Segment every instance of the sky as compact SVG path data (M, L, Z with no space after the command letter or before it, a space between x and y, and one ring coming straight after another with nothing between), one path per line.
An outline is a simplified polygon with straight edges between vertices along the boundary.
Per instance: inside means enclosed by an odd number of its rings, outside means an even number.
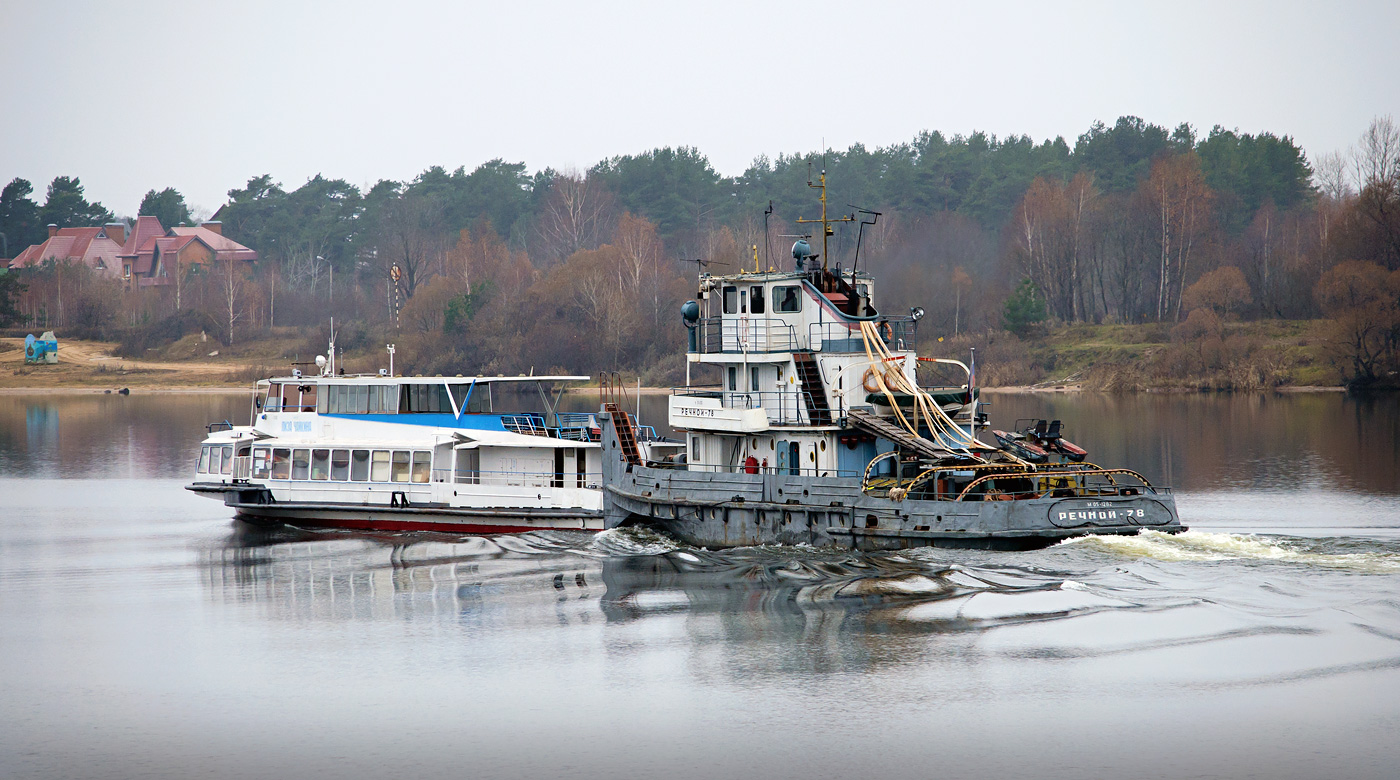
M608 157L679 145L696 146L722 175L738 175L756 156L903 143L923 130L1074 139L1093 123L1131 114L1170 128L1187 121L1204 135L1213 126L1291 136L1310 156L1347 149L1377 115L1400 115L1400 3L1390 2L955 3L778 3L462 2L449 0L224 2L41 2L0 0L0 183L20 176L34 183L39 201L54 175L80 176L88 196L120 215L133 216L145 191L174 186L197 211L212 212L251 177L266 173L291 190L318 173L366 188L381 179L409 180L431 165L473 168L493 158L562 170L583 170Z

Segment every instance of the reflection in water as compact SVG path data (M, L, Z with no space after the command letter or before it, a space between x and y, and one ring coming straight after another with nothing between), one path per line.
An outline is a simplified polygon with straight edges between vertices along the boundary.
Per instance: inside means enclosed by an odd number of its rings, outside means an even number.
M1400 511L1394 405L1365 406L1330 395L1304 398L994 397L993 417L1057 417L1110 460L1144 459L1180 486L1191 533L1083 539L1027 553L928 549L868 554L796 546L707 551L639 530L488 537L310 531L242 525L221 505L181 490L204 422L246 414L246 398L216 396L0 398L0 466L0 531L0 709L0 774L6 779L64 777L633 777L1008 777L1391 777L1400 754L1392 735L1400 708Z

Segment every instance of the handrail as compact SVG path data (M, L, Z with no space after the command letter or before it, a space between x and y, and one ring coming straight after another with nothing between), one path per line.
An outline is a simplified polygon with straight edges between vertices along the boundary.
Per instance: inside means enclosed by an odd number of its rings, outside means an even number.
M703 318L697 323L698 333L697 351L701 354L728 353L759 353L788 352L803 348L798 338L795 326L780 318L729 315Z
M1111 469L1096 468L1078 470L1072 469L1056 471L1025 471L1017 473L988 475L974 480L965 487L954 500L961 501L977 486L985 482L990 482L998 479L1019 478L1045 479L1054 478L1080 478L1088 476L1102 475L1108 477L1110 485L1118 485L1112 478L1113 474L1127 475L1136 479L1155 495L1159 491L1144 476L1132 470L1123 468Z

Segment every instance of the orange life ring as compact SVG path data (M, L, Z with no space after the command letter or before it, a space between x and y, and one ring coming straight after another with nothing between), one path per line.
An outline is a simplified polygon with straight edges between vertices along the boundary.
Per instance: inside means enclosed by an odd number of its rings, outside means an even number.
M887 343L891 342L893 339L893 332L891 324L887 319L879 323L877 327L877 331L881 338Z
M868 368L865 372L862 380L862 384L865 390L869 393L880 392L880 387L872 368Z

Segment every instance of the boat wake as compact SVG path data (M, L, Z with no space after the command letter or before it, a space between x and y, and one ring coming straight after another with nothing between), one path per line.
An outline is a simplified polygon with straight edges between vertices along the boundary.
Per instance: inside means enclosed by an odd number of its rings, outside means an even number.
M1173 562L1259 561L1321 567L1370 574L1400 574L1400 553L1370 549L1337 552L1334 541L1192 531L1176 534L1146 530L1135 536L1084 536L1062 542L1058 547L1080 547L1137 559L1148 559Z

